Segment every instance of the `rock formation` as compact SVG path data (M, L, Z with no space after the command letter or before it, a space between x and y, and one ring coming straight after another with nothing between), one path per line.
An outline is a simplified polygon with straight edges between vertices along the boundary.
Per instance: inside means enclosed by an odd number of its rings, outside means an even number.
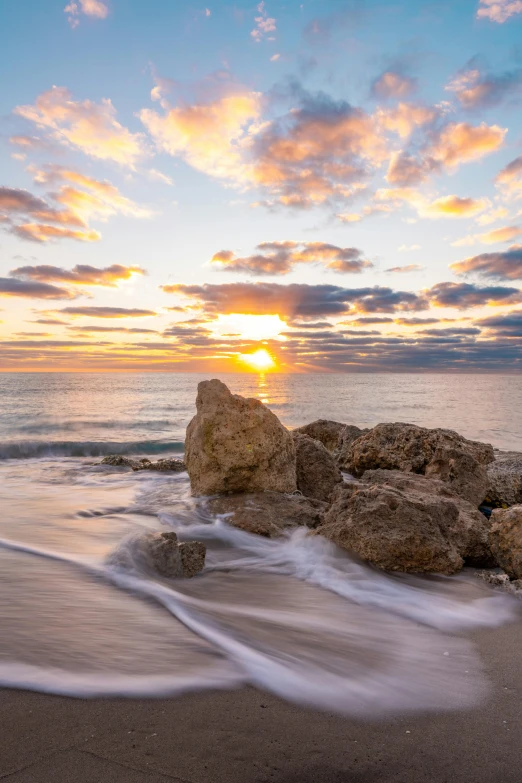
M176 533L172 531L167 532L155 532L144 534L140 540L140 550L148 565L160 575L167 578L191 578L202 571L205 563L206 547L199 541L179 543Z
M441 496L413 491L405 492L387 485L378 485L357 483L352 485L341 485L334 494L334 502L326 514L323 525L316 531L341 547L383 570L416 573L431 573L454 574L462 568L463 560L450 532L459 524L459 511L455 503Z
M303 495L325 501L329 500L336 485L343 481L342 475L333 457L321 442L301 433L294 431L292 435L294 442L296 454L296 466L297 488Z
M352 443L346 458L345 468L356 476L362 476L365 470L378 468L423 474L429 477L437 478L449 484L456 493L477 506L483 501L487 490L486 465L495 459L491 445L468 440L450 430L425 428L403 423L387 423L378 425Z
M258 493L229 495L221 496L205 500L202 509L209 516L223 518L227 523L247 532L268 537L278 537L285 529L300 526L315 528L322 523L324 514L329 505L320 501L296 495L290 495L267 491Z
M223 383L216 379L199 383L196 404L197 412L187 428L185 460L191 481L192 493L196 495L210 495L220 493L254 492L268 490L279 492L292 492L296 490L295 450L292 436L272 412L257 399L248 399L231 393Z
M129 467L134 471L150 470L154 471L167 472L169 471L180 472L186 471L186 465L181 459L161 459L155 462L150 461L148 458L144 458L136 460L122 455L108 455L102 459L100 465L109 465L117 467Z
M495 509L492 514L489 541L492 551L500 567L513 579L522 579L522 505L517 505L506 509Z
M487 466L487 474L488 484L485 501L489 505L500 508L515 505L522 503L522 454L515 452L495 453L495 460Z
M305 435L321 442L328 451L332 453L338 449L342 432L346 429L347 425L334 421L321 419L295 429L293 432Z

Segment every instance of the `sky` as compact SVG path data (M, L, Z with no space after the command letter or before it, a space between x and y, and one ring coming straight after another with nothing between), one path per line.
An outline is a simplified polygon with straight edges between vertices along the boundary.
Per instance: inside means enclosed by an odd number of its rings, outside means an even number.
M401 1L329 0L241 2L166 0L1 0L0 57L3 87L0 96L0 371L389 372L520 372L522 368L522 0Z

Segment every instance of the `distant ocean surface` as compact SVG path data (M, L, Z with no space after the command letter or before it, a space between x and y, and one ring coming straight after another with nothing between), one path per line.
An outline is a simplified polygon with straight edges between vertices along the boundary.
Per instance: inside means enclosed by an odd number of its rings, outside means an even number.
M290 700L351 715L374 716L397 711L468 708L485 695L487 684L472 646L464 634L470 628L498 625L511 617L512 603L467 575L435 579L392 577L362 565L321 538L296 530L283 539L269 540L234 529L223 519L211 519L195 507L186 474L156 474L98 465L102 455L113 453L161 456L182 454L185 428L192 416L198 381L211 376L184 374L3 373L0 382L0 684L79 696L109 695L154 696L212 687L229 688L251 683ZM325 417L368 428L382 421L407 421L430 427L447 427L501 449L522 450L522 377L489 375L251 375L219 376L235 393L261 398L289 428ZM201 539L208 547L204 574L192 580L166 580L144 570L134 559L136 537L147 530L174 529L182 540Z

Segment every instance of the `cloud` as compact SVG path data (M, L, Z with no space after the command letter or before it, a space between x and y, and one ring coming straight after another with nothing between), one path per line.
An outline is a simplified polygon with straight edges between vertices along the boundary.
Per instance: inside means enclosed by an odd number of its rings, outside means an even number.
M424 292L432 305L438 307L447 307L459 309L489 305L493 306L497 305L516 304L522 301L522 293L518 289L498 286L479 287L473 284L446 282L435 285Z
M249 132L259 116L261 108L261 97L259 93L244 90L217 99L213 102L182 106L172 108L163 116L150 109L142 109L138 115L160 150L181 158L194 168L212 176L242 182L249 181L248 166L244 163L243 146L249 142Z
M86 231L74 230L50 225L34 223L24 223L12 227L9 231L21 239L41 243L45 243L53 240L64 239L72 239L77 241L86 242L97 241L101 239L101 235L96 231L91 229Z
M429 107L401 102L398 106L392 109L378 109L375 116L376 122L383 129L395 133L402 139L407 139L417 129L432 123L441 115L441 111L436 107Z
M148 154L143 134L133 133L119 123L116 118L116 111L110 99L103 99L99 105L89 100L75 101L66 87L54 87L38 96L34 105L23 105L15 108L14 113L34 123L40 128L49 130L53 139L73 148L77 148L90 157L103 160L110 160L134 169L137 162Z
M99 268L88 265L77 265L71 270L49 265L25 266L11 270L10 276L43 282L61 282L79 285L87 285L115 287L118 282L131 279L135 275L143 275L147 273L139 266L124 266L117 264L104 268Z
M69 331L84 333L110 333L114 332L119 333L158 334L157 330L142 328L114 327L109 327L93 325L84 325L82 326L66 326Z
M503 24L512 16L522 13L522 0L479 0L479 4L476 15L478 19L488 19L499 24Z
M416 244L408 245L404 244L400 246L399 245L398 251L401 252L409 252L418 250L422 249L420 245Z
M481 109L496 106L508 95L517 93L522 87L522 69L497 75L491 74L483 74L476 68L470 68L457 74L445 88L448 91L454 92L463 107L467 109Z
M10 278L0 278L0 296L20 297L40 299L74 299L78 295L66 289L45 283L31 281L21 280Z
M477 320L475 323L481 327L489 330L495 333L495 336L499 337L518 338L522 337L522 310L514 310L509 313L493 316Z
M384 270L384 271L388 273L407 273L419 271L423 271L424 267L418 264L409 264L411 265L399 266L394 267Z
M393 71L385 71L378 77L374 81L371 88L372 95L379 99L400 98L404 98L408 96L417 89L417 80Z
M378 286L354 289L348 289L332 285L282 284L258 282L248 283L189 285L178 284L161 286L164 292L187 297L198 304L208 315L224 313L274 314L289 317L315 318L319 316L332 316L352 313L392 312L406 310L421 310L427 308L427 301L422 295Z
M490 253L484 253L450 265L450 268L458 275L471 273L475 273L484 277L512 280L522 279L522 246L515 246L504 252Z
M509 215L509 210L504 207L498 207L490 210L486 213L482 214L476 218L476 222L480 225L488 225L497 221L498 220L505 218Z
M57 210L50 206L43 200L22 189L4 187L0 187L0 213L6 217L12 215L24 214L40 220L45 220L66 225L85 227L85 224L81 218L69 210Z
M500 171L495 180L496 184L505 191L506 195L516 198L522 198L522 155L521 155L513 160Z
M121 318L138 317L157 316L156 312L151 310L132 308L106 307L88 306L82 307L69 307L63 308L59 311L68 315L104 318Z
M452 246L468 246L473 245L477 242L480 242L484 244L493 244L501 242L509 242L518 237L522 236L522 229L517 226L506 226L485 233L479 234L469 235L452 243Z
M68 14L68 22L74 30L80 23L80 14L99 19L105 19L109 13L109 9L104 0L73 0L64 7L64 13Z
M265 7L265 3L264 0L258 4L257 9L259 15L254 20L256 24L255 28L251 32L251 37L257 42L259 42L270 33L275 33L276 29L276 19L268 16ZM269 40L273 40L273 36L269 36Z
M392 154L386 176L386 180L391 184L401 187L407 187L416 186L426 181L429 176L436 168L436 164L430 159L425 160L416 158L404 151L400 151Z
M476 199L469 197L461 197L454 195L449 195L440 198L422 207L421 212L423 216L434 218L446 217L447 218L467 218L475 215L487 209L490 204L489 200L484 198Z
M440 132L427 151L427 155L443 166L452 169L463 163L479 159L499 149L508 130L497 125L488 125L484 122L477 126L464 122L447 124Z
M373 265L365 259L362 251L354 247L342 248L331 244L320 242L302 242L284 241L282 242L264 242L257 246L257 253L247 257L238 257L230 250L221 251L215 254L211 261L212 265L225 271L238 272L244 272L254 275L284 275L290 273L298 264L322 264L328 269L342 273L359 273Z

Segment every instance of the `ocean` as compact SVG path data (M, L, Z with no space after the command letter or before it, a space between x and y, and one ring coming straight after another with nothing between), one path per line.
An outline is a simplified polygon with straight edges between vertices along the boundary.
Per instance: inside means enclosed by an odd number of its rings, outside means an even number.
M193 414L197 384L204 376L190 374L5 373L0 375L0 685L85 697L107 695L150 697L206 688L233 688L251 684L296 702L363 718L402 711L456 709L477 704L487 691L487 681L467 633L473 628L499 625L514 616L513 600L495 593L466 572L450 579L390 576L362 564L319 537L308 537L300 529L277 541L260 538L232 528L222 519L211 519L195 508L186 474L157 474L99 465L101 456L112 453L157 457L182 455L185 427ZM366 427L385 421L407 421L431 427L447 427L501 449L522 450L522 377L481 375L244 375L220 376L233 392L262 399L290 428L322 417ZM182 540L199 539L208 546L204 573L193 580L166 580L143 570L134 558L136 537L148 530L174 529Z

